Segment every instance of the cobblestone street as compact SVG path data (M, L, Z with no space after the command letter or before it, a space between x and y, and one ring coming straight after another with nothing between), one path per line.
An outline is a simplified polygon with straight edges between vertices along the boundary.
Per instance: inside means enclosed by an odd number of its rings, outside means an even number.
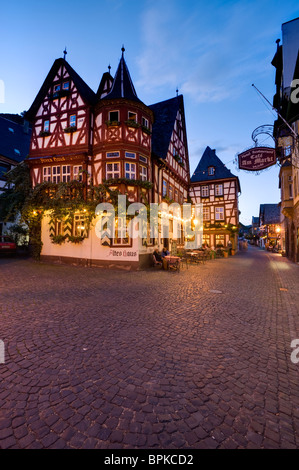
M0 338L5 344L5 363L0 365L1 380L0 401L0 448L41 448L165 449L230 448L299 448L299 365L291 361L291 341L299 337L299 266L276 254L251 247L247 251L226 259L211 260L202 265L193 265L177 273L151 269L138 272L127 272L37 263L29 259L0 259Z

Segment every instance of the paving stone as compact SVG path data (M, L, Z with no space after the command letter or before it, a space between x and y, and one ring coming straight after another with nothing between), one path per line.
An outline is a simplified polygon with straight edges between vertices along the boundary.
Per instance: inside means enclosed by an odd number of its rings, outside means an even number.
M0 417L0 448L145 448L282 448L298 448L299 442L297 434L299 414L298 365L291 363L290 341L299 337L299 266L276 254L272 254L254 247L227 259L212 260L202 265L193 265L172 276L160 271L127 272L38 263L28 259L0 259L0 270L6 284L1 287L1 330L7 353L7 363L1 365ZM287 291L279 290L286 285Z

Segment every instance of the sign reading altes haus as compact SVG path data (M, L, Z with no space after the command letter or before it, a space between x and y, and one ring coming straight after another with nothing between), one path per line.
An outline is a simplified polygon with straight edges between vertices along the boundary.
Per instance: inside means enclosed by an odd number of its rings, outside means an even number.
M250 171L257 171L265 169L275 164L276 162L276 153L274 148L262 147L255 147L243 152L238 155L238 159L239 169Z

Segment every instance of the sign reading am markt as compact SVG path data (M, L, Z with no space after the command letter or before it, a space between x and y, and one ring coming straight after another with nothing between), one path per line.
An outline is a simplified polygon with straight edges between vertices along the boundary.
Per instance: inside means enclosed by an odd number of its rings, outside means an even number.
M276 153L274 148L262 147L255 147L239 154L238 159L239 169L250 171L257 171L265 169L275 164L276 162Z

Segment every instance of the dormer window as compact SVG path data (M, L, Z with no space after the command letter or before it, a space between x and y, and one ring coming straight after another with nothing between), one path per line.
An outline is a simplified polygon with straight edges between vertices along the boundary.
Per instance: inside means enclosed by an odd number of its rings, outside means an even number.
M215 174L215 167L211 166L212 167L208 167L208 175L211 176Z

